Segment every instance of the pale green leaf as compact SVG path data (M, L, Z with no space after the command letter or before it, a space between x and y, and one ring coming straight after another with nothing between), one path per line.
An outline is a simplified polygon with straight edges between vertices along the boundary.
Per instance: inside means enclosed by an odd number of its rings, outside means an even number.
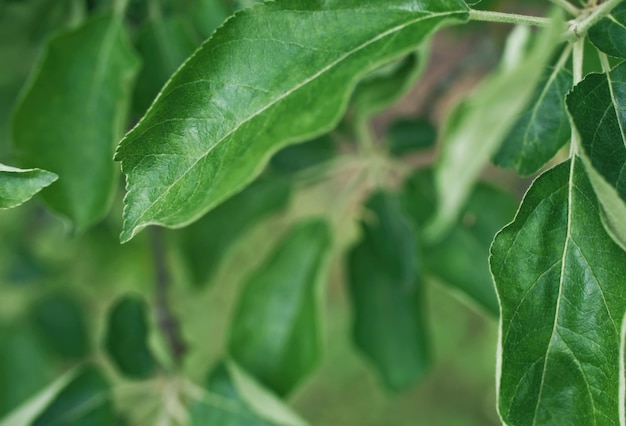
M443 143L435 172L438 197L438 213L428 228L428 238L439 238L455 221L472 186L513 125L516 118L528 102L561 36L562 19L554 19L554 23L533 39L534 43L530 51L526 53L524 40L528 38L527 27L517 27L509 38L508 47L501 66L451 112L445 122L442 137Z
M514 221L497 235L492 246L491 267L495 280L501 307L501 321L498 365L499 413L507 425L618 425L624 402L620 389L623 378L621 346L621 328L626 306L626 255L607 235L601 222L599 205L581 160L576 158L544 173L531 186Z
M605 17L589 29L588 34L590 41L600 50L612 56L626 58L626 3L622 3L613 9L610 14Z
M193 221L252 181L260 172L272 153L288 144L312 139L331 130L338 122L346 107L352 88L367 72L413 51L442 24L467 19L467 6L460 0L394 0L383 2L376 0L353 0L318 2L306 0L291 0L267 3L242 10L224 24L184 65L169 81L152 107L136 127L122 140L116 155L127 178L127 184L122 241L127 241L139 230L150 224L179 228Z
M48 186L59 178L53 173L38 169L18 169L0 164L0 209L5 209L15 207L27 201L42 189Z
M114 143L124 131L131 84L138 63L130 49L121 20L110 15L91 18L76 29L59 33L50 40L16 111L13 121L13 138L21 159L27 164L49 170L59 175L59 182L42 192L42 197L52 209L71 219L78 229L83 229L100 219L106 213L116 186L118 173L112 158Z
M320 354L319 303L321 281L325 275L331 242L330 231L327 224L320 220L310 220L296 226L281 242L277 250L271 254L269 260L250 276L243 289L231 326L228 345L229 354L262 383L279 395L287 394L315 367Z
M429 366L429 350L421 282L417 261L418 256L413 229L396 194L377 192L366 203L367 214L361 224L362 238L348 255L349 290L353 308L353 335L357 346L374 365L388 388L397 391L405 389L414 384L425 375Z

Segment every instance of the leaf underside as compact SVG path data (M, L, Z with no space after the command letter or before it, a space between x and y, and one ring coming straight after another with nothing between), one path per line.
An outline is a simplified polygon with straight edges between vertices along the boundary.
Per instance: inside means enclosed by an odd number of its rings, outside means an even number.
M140 229L152 223L175 228L186 225L241 189L259 174L271 154L286 145L313 138L329 131L337 124L346 107L351 90L361 76L385 63L403 56L417 48L443 22L467 20L467 7L462 0L393 0L382 3L376 0L361 0L314 2L307 0L291 0L279 2L270 2L241 11L219 28L170 80L143 119L121 142L115 158L121 162L127 181L122 241L127 241Z
M59 178L53 173L38 169L18 169L0 164L0 209L6 209L15 207L20 205L27 201L42 189L51 184Z

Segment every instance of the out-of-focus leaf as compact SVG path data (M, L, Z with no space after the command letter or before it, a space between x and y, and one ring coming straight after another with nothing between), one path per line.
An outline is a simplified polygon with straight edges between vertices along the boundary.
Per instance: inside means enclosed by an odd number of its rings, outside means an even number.
M528 38L528 28L517 26L510 36L502 65L448 115L442 135L443 144L435 171L435 178L438 197L438 212L429 226L427 232L430 239L441 237L456 220L466 199L474 183L513 125L516 118L526 105L539 81L550 58L561 37L562 19L559 17L535 38L533 47L526 53L524 39Z
M549 70L537 87L528 105L504 140L504 142L494 157L495 164L505 168L514 168L523 176L531 175L536 172L547 163L570 138L571 132L568 115L564 100L565 96L571 88L573 83L571 72L566 68L564 59L554 68Z
M113 145L124 130L131 82L137 66L137 61L128 44L121 18L109 16L93 17L76 29L60 33L51 39L15 114L13 122L13 138L23 162L57 173L60 178L56 184L42 192L43 198L52 209L70 218L78 229L83 229L100 219L107 212L116 183L118 175L111 157L113 153Z
M390 126L387 133L387 141L390 154L394 156L401 156L413 152L430 148L435 145L437 137L437 131L435 127L427 118L421 117L412 119L400 119L393 122Z
M135 87L134 104L134 111L140 115L144 114L147 109L154 99L163 85L172 74L196 48L198 43L190 23L180 16L173 16L160 19L154 19L146 22L140 32L137 41L137 47L142 59L142 67L139 73Z
M282 402L230 360L219 364L210 375L207 386L209 392L203 400L193 405L191 412L191 425L196 426L214 425L227 426L302 426L306 424Z
M198 286L204 285L211 279L230 248L249 230L256 224L271 214L284 208L288 201L290 193L290 184L288 180L280 177L267 177L259 179L247 188L210 212L197 222L180 231L180 241L182 250L190 270L194 284Z
M623 406L623 381L622 326L626 305L626 288L623 281L626 274L626 255L607 235L601 223L599 205L581 160L575 158L546 172L535 181L527 193L514 221L496 236L491 251L491 265L501 305L501 319L498 368L499 392L499 412L504 422L513 425L596 424L618 425Z
M590 40L598 49L612 56L626 58L626 3L621 3L611 11L612 12L589 29L588 34Z
M458 221L444 238L432 244L427 244L418 232L418 242L422 247L424 272L438 278L480 306L487 312L495 317L499 315L499 306L488 263L489 248L496 233L514 217L517 206L514 196L485 183L478 183L468 198ZM404 200L407 211L417 230L422 230L433 214L436 197L432 170L424 169L416 172L407 180L404 189Z
M58 175L39 169L20 169L7 166L0 164L0 209L5 209L18 206L29 200L32 196L58 179Z
M336 146L331 136L328 134L314 140L298 144L288 146L277 152L271 159L270 164L273 170L286 173L296 173L334 158L338 151Z
M127 377L135 379L145 379L155 374L158 366L147 342L149 332L146 315L146 303L137 296L125 296L115 303L108 315L108 322L105 340L105 346L107 353L121 372Z
M371 196L366 205L369 214L361 224L363 234L361 240L350 252L348 258L349 285L354 314L353 333L356 344L375 366L387 387L396 391L402 390L416 383L427 371L429 364L428 338L424 321L425 316L413 229L404 212L396 194L378 192Z
M622 63L606 74L590 74L574 88L567 98L567 105L575 125L581 138L581 143L589 176L606 215L607 229L617 242L626 247L626 226L624 219L626 212L626 63Z
M225 6L223 1L219 0L197 0L192 7L192 17L195 27L204 39L209 38L212 34L225 20L229 15L229 13Z
M281 396L290 392L317 363L320 350L319 311L320 282L325 275L331 242L330 230L327 224L320 220L310 220L296 226L282 242L266 263L251 275L244 287L231 325L228 347L231 356L262 383Z
M78 360L86 357L89 352L89 344L84 314L80 305L72 296L61 294L55 294L42 299L35 304L32 310L33 319L39 333L49 346L55 350L61 356L70 360Z
M431 0L348 0L340 2L312 2L308 0L292 0L284 2L269 2L241 11L223 25L184 65L169 81L152 107L139 123L121 142L116 155L128 180L121 241L128 241L139 230L151 224L173 227L181 227L195 220L251 182L260 172L272 153L289 144L312 139L331 130L344 113L350 92L358 80L369 71L405 55L416 48L444 23L465 21L468 16L467 6L460 0L435 1Z
M32 426L110 426L115 424L115 416L109 386L105 379L99 371L93 367L87 366L59 393L53 401L35 421Z

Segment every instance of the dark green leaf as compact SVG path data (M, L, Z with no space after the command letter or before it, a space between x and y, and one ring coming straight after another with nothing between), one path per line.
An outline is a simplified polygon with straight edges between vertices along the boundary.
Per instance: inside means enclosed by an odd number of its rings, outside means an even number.
M155 374L158 365L148 345L147 341L149 332L146 315L146 304L139 296L125 296L115 303L108 315L108 322L105 341L105 347L108 354L120 371L128 377L135 379L145 379Z
M571 130L564 98L571 88L573 83L571 72L565 68L565 61L561 61L555 68L549 70L537 87L531 100L511 130L494 158L494 163L505 168L515 168L521 175L526 176L535 173L548 162L569 139L571 135Z
M191 425L196 426L216 425L225 426L305 426L304 422L300 419L283 403L256 382L233 362L221 362L210 375L207 386L209 392L202 401L198 402L192 406L191 415Z
M117 180L117 172L111 158L114 144L124 129L131 82L137 65L135 57L131 51L120 19L109 16L94 17L74 30L62 32L51 39L14 117L13 126L13 137L24 163L52 171L60 176L59 182L41 193L52 209L72 219L78 229L83 229L101 218L107 212Z
M231 325L228 347L232 357L262 383L281 396L289 393L302 378L313 369L318 360L320 351L319 308L320 282L325 274L331 242L330 231L327 224L320 220L310 220L299 225L288 234L266 263L249 278L240 297L234 318Z
M290 193L290 182L286 179L275 177L268 177L259 179L247 188L210 212L197 222L180 231L181 235L181 245L184 256L188 263L194 284L198 286L204 285L211 279L230 248L251 228L269 215L278 211L286 206Z
M340 2L312 2L308 0L291 0L279 2L270 2L241 11L226 23L185 64L169 81L159 98L137 126L124 138L118 149L116 159L122 161L122 169L127 176L127 190L122 241L126 241L150 223L177 228L192 222L253 180L273 152L289 144L314 138L331 130L345 111L347 99L355 83L369 71L409 53L445 22L467 20L467 6L460 0L392 0L382 3L377 0L348 0Z
M108 384L100 372L93 367L85 367L57 396L41 415L34 421L33 426L110 426L114 424L115 417Z
M58 179L58 175L39 169L18 169L0 164L0 209L5 209L15 207L29 200L32 196Z
M326 162L335 157L338 152L337 148L331 136L328 134L314 140L303 143L288 146L279 151L272 157L270 162L272 169L286 173L295 173L300 172L310 167Z
M622 3L613 9L612 12L589 29L588 34L591 41L598 49L612 56L626 58L626 3Z
M388 140L388 148L392 156L401 156L405 154L430 148L435 145L437 137L437 131L435 127L427 118L421 117L412 119L400 119L393 122L389 127L387 136Z
M89 352L89 345L84 314L80 305L72 296L61 294L54 294L42 299L35 304L32 311L33 318L38 331L49 347L53 348L59 355L70 360L78 360L87 356Z
M374 364L388 388L398 391L407 388L424 376L429 366L429 354L427 334L424 319L425 315L413 228L408 220L396 195L379 192L371 196L366 206L370 214L361 224L363 236L359 243L350 251L348 258L349 286L354 315L353 334L357 346Z
M623 378L621 346L621 331L626 305L626 255L609 237L602 226L598 203L580 158L553 168L538 178L529 190L514 221L497 235L492 246L491 266L501 304L501 319L499 361L499 412L505 422L512 425L594 424L618 425L624 402L621 389Z
M418 241L422 248L425 272L440 279L481 307L496 318L499 313L499 306L488 264L489 248L496 232L512 219L518 204L511 195L486 183L478 183L470 195L458 221L444 238L432 244L427 244L418 232ZM405 184L405 204L410 217L418 230L422 230L434 212L435 193L432 172L428 170L420 170L410 177Z

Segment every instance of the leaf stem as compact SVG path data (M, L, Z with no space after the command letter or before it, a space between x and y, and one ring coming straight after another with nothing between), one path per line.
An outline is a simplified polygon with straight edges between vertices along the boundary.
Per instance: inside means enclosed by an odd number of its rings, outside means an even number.
M551 0L552 3L559 6L571 14L577 16L581 13L581 10L566 0Z
M114 13L117 16L121 18L124 16L128 4L128 0L115 0L113 5Z
M624 1L622 0L609 0L594 8L590 14L580 20L575 20L570 22L569 36L570 40L582 38L586 35L589 29L603 18L607 16L618 5Z
M602 52L598 51L599 58L602 66L603 72L608 74L611 70L611 68L607 55Z
M471 9L469 14L470 20L477 21L504 23L523 25L527 25L543 27L551 24L551 19L540 17L525 15L488 11L484 11Z

